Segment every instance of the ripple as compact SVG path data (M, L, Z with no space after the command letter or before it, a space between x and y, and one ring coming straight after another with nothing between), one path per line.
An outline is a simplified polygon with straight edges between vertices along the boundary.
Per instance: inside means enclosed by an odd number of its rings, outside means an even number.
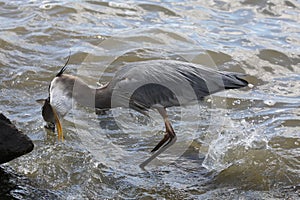
M153 4L139 4L139 6L145 10L149 11L153 13L154 12L161 12L165 14L165 15L174 16L178 16L178 14L177 14L171 10L162 6Z
M273 64L284 66L288 67L291 71L292 69L291 67L292 63L289 57L283 53L275 50L271 50L265 49L267 50L261 50L259 54L258 53L258 57L264 60L266 60Z

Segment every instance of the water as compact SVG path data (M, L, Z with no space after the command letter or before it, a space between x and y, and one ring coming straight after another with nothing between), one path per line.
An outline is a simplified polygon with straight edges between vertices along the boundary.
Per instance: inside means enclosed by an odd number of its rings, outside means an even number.
M300 72L299 1L262 1L249 0L239 1L141 1L102 1L65 1L61 2L41 1L0 1L0 77L1 89L0 108L16 125L34 141L35 147L33 152L5 165L1 177L6 198L28 199L138 199L299 199L300 176L299 139ZM163 124L158 114L152 111L149 119L133 111L117 108L104 115L95 115L93 111L76 105L63 121L66 142L58 142L55 134L44 129L39 105L34 100L47 97L48 84L65 62L71 51L71 59L67 73L78 75L91 85L104 84L126 62L151 59L172 59L189 61L220 69L248 74L247 80L254 86L239 90L219 93L207 99L199 106L193 105L182 108L169 108L169 115L179 138L176 145L148 166L147 171L142 170L137 166L150 155L150 151L162 137Z

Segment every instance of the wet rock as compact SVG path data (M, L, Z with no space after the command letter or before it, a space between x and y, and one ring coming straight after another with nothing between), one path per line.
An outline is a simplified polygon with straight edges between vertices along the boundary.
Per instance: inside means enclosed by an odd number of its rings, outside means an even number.
M56 200L63 199L65 198L58 196L55 192L57 191L52 191L48 189L43 188L40 183L36 181L22 175L20 175L14 171L11 167L4 165L0 167L0 198L1 200L22 199L27 199L50 200Z
M30 138L17 129L4 115L0 113L0 164L5 163L25 154L26 154L32 151L34 146Z

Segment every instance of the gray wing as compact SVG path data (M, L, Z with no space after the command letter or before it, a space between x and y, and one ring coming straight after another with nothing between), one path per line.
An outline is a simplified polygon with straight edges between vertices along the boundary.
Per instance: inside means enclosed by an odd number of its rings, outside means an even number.
M156 104L159 104L165 107L185 105L192 101L199 100L208 95L222 90L238 88L246 86L248 83L240 77L243 75L226 72L220 72L198 65L186 62L176 61L152 60L154 61L149 61L130 63L121 68L116 74L110 83L109 88L112 92L112 107L119 106L131 107L135 109L146 109Z

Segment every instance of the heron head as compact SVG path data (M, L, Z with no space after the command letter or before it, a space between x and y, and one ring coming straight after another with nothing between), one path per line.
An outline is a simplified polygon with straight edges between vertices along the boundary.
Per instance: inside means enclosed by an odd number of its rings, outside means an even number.
M65 70L67 65L70 58L70 55L66 63L55 77L51 82L48 90L49 94L48 98L44 99L40 99L36 101L44 106L42 106L42 115L47 124L45 127L50 129L54 131L56 126L58 134L58 139L64 140L63 139L63 135L62 126L60 120L61 116L62 117L71 109L70 106L63 106L67 104L68 103L62 103L62 102L67 100L62 97L66 92L66 90L65 92L67 86L73 83L72 81L61 81L65 75L62 74Z
M45 122L47 122L47 125L45 127L54 131L55 127L55 119L51 104L50 103L50 97L49 97L45 99L41 99L35 100L39 103L42 104L42 115Z
M63 133L61 123L59 118L60 118L55 109L50 103L50 97L46 98L48 99L41 99L37 100L37 102L43 104L42 109L42 114L43 118L46 122L47 124L45 127L52 130L53 131L55 130L55 126L57 127L58 137L59 140L63 140Z
M40 99L36 101L40 103L43 105L42 108L42 114L43 118L47 123L46 128L48 128L54 131L56 126L58 134L58 138L59 140L63 140L63 136L62 127L60 120L61 119L71 110L72 106L72 98L73 88L76 78L70 75L67 75L59 74L59 76L56 76L51 82L49 86L49 94L48 98L44 99Z

